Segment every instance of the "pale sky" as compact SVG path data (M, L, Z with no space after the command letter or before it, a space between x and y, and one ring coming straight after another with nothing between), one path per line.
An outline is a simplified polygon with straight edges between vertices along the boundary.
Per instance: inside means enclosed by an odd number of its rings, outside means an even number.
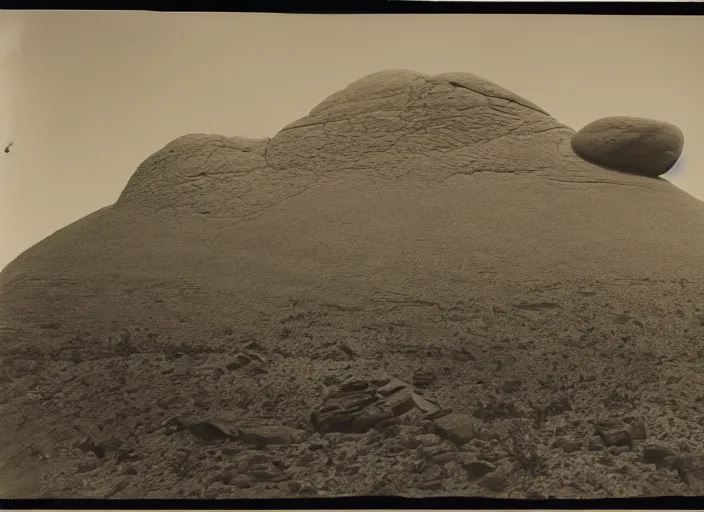
M603 116L622 115L659 119L679 126L686 136L684 154L676 170L665 176L688 193L704 201L704 150L695 142L704 138L704 63L700 55L704 42L704 18L680 16L445 15L316 15L221 13L91 12L0 11L0 145L13 140L10 154L0 153L0 268L35 243L68 224L115 201L136 167L148 156L179 135L202 132L251 137L273 136L280 128L305 115L324 98L366 74L385 69L410 69L431 74L455 71L473 72L525 97L576 130Z

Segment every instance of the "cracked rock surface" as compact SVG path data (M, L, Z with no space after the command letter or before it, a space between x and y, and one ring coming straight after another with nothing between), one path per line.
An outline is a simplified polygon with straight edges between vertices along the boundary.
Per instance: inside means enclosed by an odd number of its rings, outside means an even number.
M158 498L331 496L357 494L587 498L702 493L704 476L704 378L699 367L704 336L704 205L651 172L620 172L583 160L573 149L575 132L532 103L487 80L463 72L431 76L396 69L358 79L267 140L199 134L179 137L145 160L130 179L118 201L62 229L20 255L0 275L0 497Z

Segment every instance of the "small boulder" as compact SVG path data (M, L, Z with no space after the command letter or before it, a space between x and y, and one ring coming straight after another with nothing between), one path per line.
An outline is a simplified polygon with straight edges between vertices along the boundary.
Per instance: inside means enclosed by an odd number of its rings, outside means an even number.
M693 480L704 481L704 454L689 454L678 456L668 457L666 463L671 468L676 470L682 481L689 483Z
M241 489L246 489L251 487L252 485L249 478L244 474L239 474L231 480L230 484Z
M496 471L488 474L479 480L478 481L478 485L490 491L495 492L502 492L506 490L509 484L509 480L505 473Z
M673 457L677 454L673 450L663 445L652 443L643 447L643 462L647 464L655 464L658 468L666 466L665 460L669 457Z
M560 396L554 400L549 403L545 409L546 416L552 416L559 415L565 412L571 411L572 407L569 398L566 396Z
M104 457L108 454L116 451L121 447L123 443L120 439L114 438L110 438L102 441L96 444L93 449L94 453L100 458Z
M600 436L595 436L591 437L588 443L588 447L589 451L597 451L602 450L605 448L605 444Z
M620 429L611 431L606 431L598 432L605 446L609 447L614 446L618 446L631 445L632 441L627 430L623 429Z
M628 432L629 435L632 440L643 440L647 438L647 432L644 422L637 421L628 426Z
M434 420L435 430L441 438L447 439L460 446L465 444L475 437L474 422L473 418L469 415L458 413L453 413Z
M206 442L214 442L223 441L231 438L232 436L229 430L226 426L214 421L204 421L202 422L194 423L188 426L187 428L190 433L195 436Z
M684 144L684 136L680 129L669 123L648 119L629 117L606 117L593 122L584 127L571 138L572 149L579 157L593 164L620 171L652 177L658 177L672 168L681 155Z
M417 408L428 417L437 418L441 410L439 406L431 402L425 398L421 396L416 393L412 392L411 397L416 408Z
M619 455L623 453L626 453L630 451L630 447L627 445L621 445L619 446L611 446L609 449L609 453L613 455Z
M493 464L487 461L476 459L467 462L463 462L462 465L468 474L471 479L475 479L480 478L496 470L496 466Z
M253 359L248 355L243 353L239 353L234 356L233 360L226 364L226 368L231 371L237 370L251 363Z
M405 414L415 407L415 403L413 397L413 393L410 388L403 388L386 397L386 402L394 414L398 416Z
M95 448L95 444L90 436L83 438L74 445L79 449L84 452L92 452Z
M393 379L384 385L378 388L377 391L380 395L385 396L389 396L406 389L410 389L412 386L408 383L399 379Z

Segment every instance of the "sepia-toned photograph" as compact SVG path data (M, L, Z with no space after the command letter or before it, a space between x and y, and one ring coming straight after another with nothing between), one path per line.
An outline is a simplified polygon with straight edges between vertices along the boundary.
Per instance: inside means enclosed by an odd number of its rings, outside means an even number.
M704 495L704 239L704 65L704 18L683 16L467 15L366 15L0 10L0 428L0 498L225 499L369 496L565 499Z

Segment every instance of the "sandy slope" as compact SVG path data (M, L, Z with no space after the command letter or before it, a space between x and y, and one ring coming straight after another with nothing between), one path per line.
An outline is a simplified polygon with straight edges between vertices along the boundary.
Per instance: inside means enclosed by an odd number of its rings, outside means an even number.
M701 298L704 287L704 205L663 180L613 172L583 162L569 149L572 131L529 102L481 78L457 73L431 77L395 70L366 77L322 102L308 117L289 125L268 141L197 134L180 138L147 159L133 175L118 202L66 227L24 253L0 273L0 471L3 495L47 496L260 497L349 494L474 495L588 497L698 492L704 394L697 363L704 326ZM311 415L347 381L374 380L342 398L350 403L366 393L388 415L390 399L372 390L398 378L442 409L433 416L415 406L364 432L316 432ZM441 426L450 413L472 431L461 443ZM370 406L347 412L369 416Z

